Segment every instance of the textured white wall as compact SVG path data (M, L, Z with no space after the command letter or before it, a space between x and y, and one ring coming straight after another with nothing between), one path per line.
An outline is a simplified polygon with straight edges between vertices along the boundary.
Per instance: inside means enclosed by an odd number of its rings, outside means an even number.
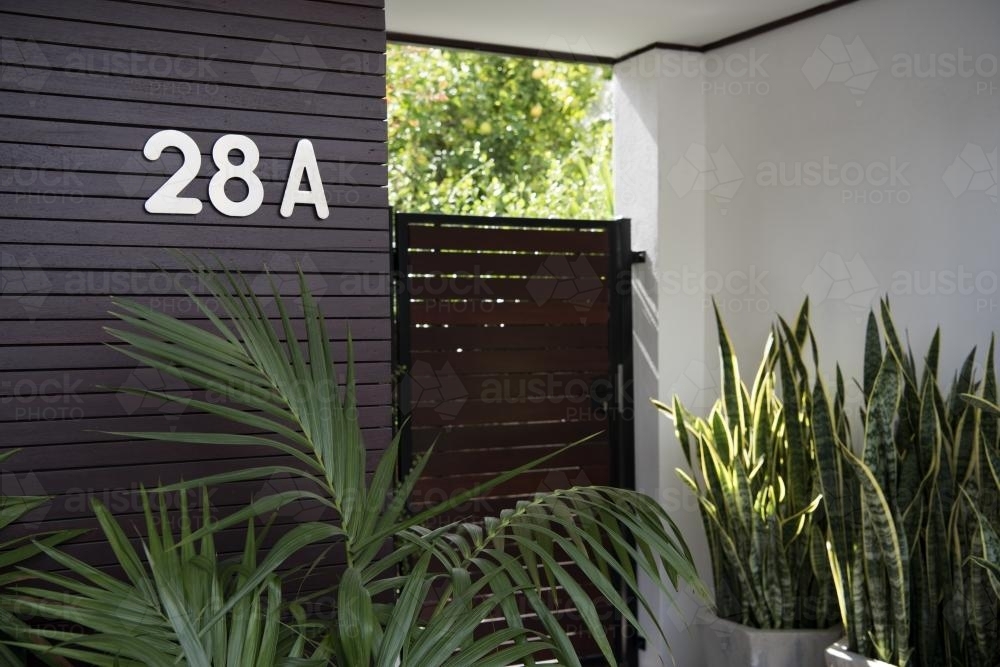
M884 295L890 295L897 320L920 355L938 324L943 330L942 371L949 377L973 344L984 348L1000 325L1000 206L997 202L997 147L1000 142L1000 4L994 0L865 0L706 55L653 51L616 67L616 192L618 214L633 218L633 247L650 253L651 262L637 271L635 313L638 480L644 490L656 493L684 526L708 575L700 523L690 500L681 494L672 469L681 463L670 425L644 408L645 397L677 394L694 407L705 409L717 395L718 361L709 300L719 302L747 375L753 372L769 327L778 314L791 318L806 295L810 295L826 373L840 361L848 378L859 376L865 313ZM670 631L677 665L701 664L679 614L661 605L661 619ZM648 651L643 664L661 665L657 651Z
M690 141L704 143L706 112L697 78L666 78L648 75L657 68L659 52L651 52L618 66L615 73L615 161L617 214L632 219L634 249L647 251L647 263L634 266L633 297L635 327L634 332L637 488L659 498L672 513L701 562L707 562L707 548L700 537L701 525L692 496L683 490L673 471L683 460L670 423L658 415L647 399L668 396L677 378L683 376L690 359L702 359L706 351L702 295L676 288L663 277L674 267L689 267L690 271L703 272L705 260L705 201L703 197L679 197L664 185L669 156L686 149ZM667 605L667 601L650 590L651 597L658 600L659 617L678 665L697 665L696 645L689 640L687 625L697 608L687 600L680 608ZM661 638L649 631L650 644L642 659L642 665L658 666L672 663Z

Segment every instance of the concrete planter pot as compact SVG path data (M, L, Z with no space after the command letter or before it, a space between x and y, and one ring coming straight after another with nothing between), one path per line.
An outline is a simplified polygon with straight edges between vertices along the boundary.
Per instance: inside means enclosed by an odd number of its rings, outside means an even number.
M882 661L870 659L856 653L851 652L848 648L847 642L843 639L826 648L826 667L895 667L892 665Z
M839 625L829 629L811 630L760 630L722 619L707 613L702 613L693 628L702 648L706 667L824 667L824 651L843 634Z

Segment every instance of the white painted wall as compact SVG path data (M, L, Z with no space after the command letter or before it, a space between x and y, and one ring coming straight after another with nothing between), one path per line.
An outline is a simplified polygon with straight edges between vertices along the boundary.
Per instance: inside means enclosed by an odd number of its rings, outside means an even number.
M716 395L718 362L709 299L718 299L747 375L753 371L769 327L778 313L790 317L809 293L825 366L840 361L848 377L859 376L865 314L881 295L890 295L897 321L920 354L938 324L943 329L942 370L949 374L973 345L986 346L993 331L1000 330L1000 206L996 201L997 147L1000 142L1000 4L994 0L864 0L706 55L650 52L616 67L616 181L618 214L633 218L633 248L648 251L652 262L636 272L637 478L645 491L656 493L684 526L708 575L700 522L689 499L682 497L672 469L681 463L670 425L642 405L652 389L661 398L677 393L690 404L706 408ZM695 650L676 613L661 607L661 619L671 631L677 665L699 665ZM647 652L643 664L661 665L655 650ZM782 170L791 183L769 183Z
M632 218L632 248L647 251L647 263L634 266L634 333L637 488L660 499L671 512L701 562L708 560L694 499L677 483L673 470L683 462L669 422L658 415L647 399L670 395L677 378L692 373L694 386L704 384L699 365L689 369L689 360L705 358L705 337L702 295L677 288L665 278L674 267L686 267L697 274L703 272L706 258L705 238L706 204L704 197L679 197L671 189L663 187L671 156L686 151L690 142L705 143L706 108L699 81L695 78L663 78L648 75L658 67L659 52L650 52L615 68L615 161L617 214ZM685 597L680 607L668 605L667 600L648 589L647 594L658 601L658 615L678 665L694 665L700 659L687 628L698 607ZM651 643L640 664L654 666L673 664L665 644L656 632L646 631Z
M706 105L709 145L727 147L746 178L726 211L710 202L706 226L709 268L723 272L756 268L769 292L752 314L733 313L728 319L742 356L753 362L775 312L791 315L807 292L812 298L822 353L829 364L839 360L853 377L860 371L864 314L881 295L890 295L898 325L907 328L917 351L924 349L938 323L944 335L942 369L953 369L973 345L986 346L991 332L1000 329L1000 208L996 200L996 151L1000 138L1000 4L994 0L865 0L709 55L725 62L754 50L768 76L756 79L723 75L712 81ZM835 53L841 45L853 45L855 66L864 71L876 67L874 79L843 83L829 80L823 49ZM838 164L820 184L766 185L768 175L781 166L792 176L797 163ZM968 191L961 169L951 167L969 143L968 162L992 153L992 163L979 178L993 182L992 198L983 191ZM829 274L844 270L849 280L828 292ZM842 172L852 182L860 167L870 172L857 185L838 182ZM967 273L957 288L951 278Z

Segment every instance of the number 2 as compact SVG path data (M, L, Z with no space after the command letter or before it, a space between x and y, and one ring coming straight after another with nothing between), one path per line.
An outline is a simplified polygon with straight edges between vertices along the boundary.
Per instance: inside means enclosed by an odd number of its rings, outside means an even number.
M153 161L158 160L165 149L170 147L179 148L184 161L181 166L145 203L145 210L150 213L177 214L195 215L202 211L202 202L196 198L179 196L180 192L196 178L200 169L201 155L197 144L190 136L175 130L162 130L151 136L146 142L143 152L146 159Z

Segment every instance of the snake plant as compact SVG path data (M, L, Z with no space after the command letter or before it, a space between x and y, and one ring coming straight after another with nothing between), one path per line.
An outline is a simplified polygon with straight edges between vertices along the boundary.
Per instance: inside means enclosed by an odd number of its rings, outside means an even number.
M825 555L826 519L822 508L811 427L812 375L816 373L817 357L806 301L792 327L780 319L769 337L751 389L741 381L737 358L719 312L715 311L721 358L721 396L705 419L692 414L675 395L671 406L655 401L655 405L675 423L677 436L690 469L676 472L697 496L711 552L718 615L756 628L777 629L826 628L838 622L836 593ZM840 382L837 409L842 411L844 386ZM839 417L835 421L846 429L846 421ZM813 354L803 353L808 345Z
M991 513L988 508L983 508L987 511L979 511L975 502L970 500L970 507L974 510L979 527L978 540L982 548L981 553L972 555L971 560L974 564L984 569L994 596L1000 600L1000 521L997 517L995 507ZM971 394L964 394L963 399L983 411L983 421L990 419L995 420L1000 419L1000 405ZM1000 487L1000 461L995 450L991 453L987 451L987 460L989 471L996 485Z
M832 398L818 372L818 352L808 322L808 301L792 327L778 318L751 389L742 384L731 342L716 311L722 365L722 395L707 418L694 417L675 396L672 406L656 404L676 422L678 436L692 472L678 471L698 497L712 555L719 614L763 628L800 627L832 622L831 599L839 606L850 650L902 667L994 667L999 664L1000 566L1000 454L994 343L990 343L982 379L975 378L976 353L969 353L945 394L939 386L940 332L936 332L921 365L900 338L886 301L868 319L864 355L859 441L855 441L845 403L844 379L838 366ZM810 600L816 616L803 616L792 611Z
M994 343L989 346L983 379L975 379L975 349L966 358L947 394L941 392L938 374L940 332L935 333L920 370L911 350L900 341L887 301L882 303L880 320L872 312L868 321L864 361L862 425L864 433L861 455L854 454L849 436L833 425L837 418L821 381L815 384L813 431L818 453L817 466L827 512L829 553L849 645L853 651L903 667L969 666L990 667L1000 664L998 637L998 588L990 565L998 562L996 533L1000 530L1000 456L996 415L983 408L997 402Z
M177 665L280 664L290 652L275 653L272 634L250 636L250 646L266 646L277 662L220 662L215 658L230 649L214 636L239 629L231 620L262 599L268 611L277 594L272 582L290 554L334 540L341 552L339 574L319 582L337 603L331 614L288 620L307 641L293 664L320 654L328 665L344 667L496 667L554 657L560 664L580 666L570 632L589 633L608 663L616 659L596 599L619 615L624 625L640 630L631 599L656 619L639 581L642 576L670 597L682 582L703 591L688 549L671 518L652 498L633 491L606 487L581 487L542 493L484 521L452 521L444 515L553 456L517 468L433 506L409 514L407 504L432 452L420 455L411 470L397 473L399 436L381 454L372 474L359 422L350 340L343 387L333 366L325 320L302 278L296 325L277 289L265 307L243 277L190 264L211 298L187 292L208 328L170 317L131 301L115 301L115 314L125 326L110 331L133 359L221 398L220 402L162 392L155 396L229 421L233 431L129 433L132 438L220 447L254 445L275 455L276 464L243 469L159 488L164 494L285 476L297 481L290 489L257 498L238 510L180 537L180 556L147 551L154 580L137 570L128 589L102 578L80 590L67 580L57 582L77 595L61 600L72 609L85 609L99 642L88 637L67 638L91 664L118 664L116 655L138 660L131 638L121 632L122 613L98 605L108 591L139 589L146 593L135 601L161 611L156 624L141 627ZM245 574L218 584L225 594L179 596L188 581L184 549L201 542L204 562L211 562L211 548L203 543L216 531L239 527L301 502L327 508L331 520L302 521L275 542L254 567L249 551L244 560ZM577 609L579 627L562 627L567 608ZM120 541L109 517L101 521L113 544ZM270 615L253 627L256 632L273 633ZM218 577L201 574L205 587L215 587ZM135 557L122 548L127 562L138 568ZM166 609L168 590L178 614Z

